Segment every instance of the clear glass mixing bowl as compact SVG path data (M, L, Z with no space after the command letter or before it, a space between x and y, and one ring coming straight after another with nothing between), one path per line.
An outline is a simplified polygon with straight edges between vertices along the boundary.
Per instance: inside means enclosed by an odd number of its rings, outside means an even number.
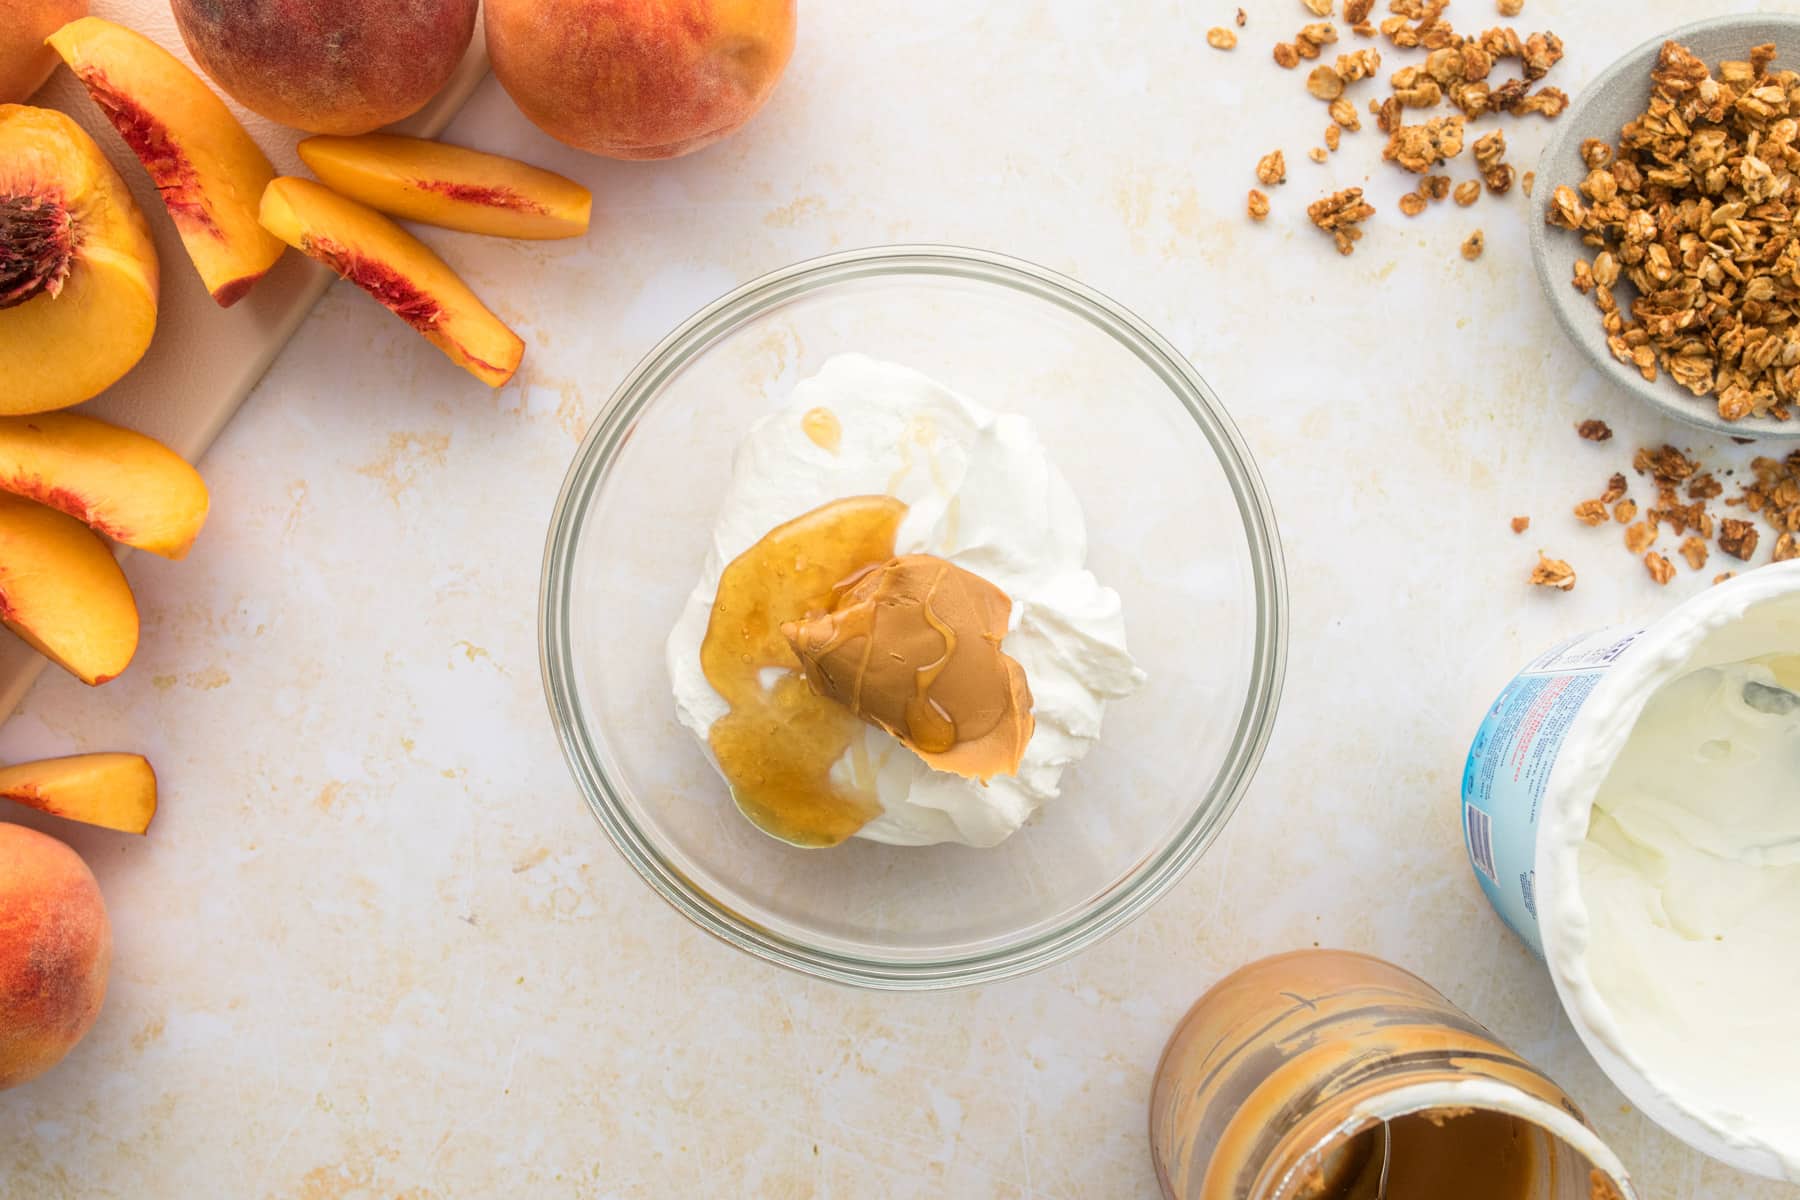
M1286 660L1286 589L1274 513L1241 436L1195 368L1139 319L1091 289L1025 262L971 249L899 246L849 252L798 264L754 281L700 311L667 337L625 380L577 452L552 518L540 590L540 655L549 705L570 767L596 817L634 867L670 903L710 933L767 960L839 982L892 990L943 987L1010 977L1064 958L1140 914L1200 858L1244 794L1272 730ZM767 838L741 816L693 737L677 723L663 655L665 639L699 575L736 444L751 424L833 355L851 350L909 365L988 406L1029 416L1086 510L1092 571L1121 593L1130 646L1150 679L1136 695L1110 706L1101 743L1063 778L1063 794L997 849L891 847L857 840L830 850L801 850Z

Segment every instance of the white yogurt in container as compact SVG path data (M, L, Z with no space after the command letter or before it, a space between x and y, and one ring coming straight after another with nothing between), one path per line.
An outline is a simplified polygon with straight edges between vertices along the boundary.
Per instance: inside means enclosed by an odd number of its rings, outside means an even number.
M1740 1169L1800 1183L1800 801L1800 561L1765 567L1694 597L1645 630L1610 630L1566 643L1529 664L1492 706L1471 750L1462 788L1465 838L1481 885L1507 922L1546 957L1564 1008L1601 1067L1638 1107L1689 1144Z

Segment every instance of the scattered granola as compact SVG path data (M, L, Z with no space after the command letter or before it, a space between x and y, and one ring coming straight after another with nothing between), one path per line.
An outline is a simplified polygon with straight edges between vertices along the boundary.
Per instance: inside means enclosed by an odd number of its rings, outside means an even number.
M1630 525L1625 532L1624 539L1627 548L1633 555L1644 554L1655 543L1657 532L1647 521Z
M1213 27L1206 33L1206 40L1210 47L1221 50L1230 50L1235 48L1238 40L1237 36L1232 30L1222 27Z
M1330 17L1333 13L1336 0L1302 0L1303 5L1312 15L1320 17Z
M1734 578L1736 573L1733 571L1726 571L1714 577L1712 582L1714 586L1722 583Z
M1329 151L1323 147L1315 147L1309 148L1308 156L1313 162L1322 164L1327 161L1329 155Z
M1332 194L1308 206L1308 216L1316 227L1332 235L1340 254L1347 256L1354 252L1354 243L1364 235L1359 225L1375 212L1374 207L1364 201L1362 189L1353 187Z
M1675 577L1675 569L1667 558L1654 552L1647 552L1644 557L1643 561L1652 579L1659 585L1665 586Z
M1334 123L1327 126L1324 132L1324 139L1326 147L1329 151L1335 152L1340 148L1342 131L1340 127Z
M1476 164L1486 184L1488 191L1496 195L1506 194L1512 186L1515 178L1514 167L1504 162L1506 147L1504 131L1496 130L1476 140L1473 149Z
M1245 10L1241 7L1236 9L1235 18L1235 23L1237 27L1242 28L1247 24L1247 16Z
M1374 6L1375 0L1346 0L1342 16L1345 23L1354 26L1365 25Z
M1427 207L1428 202L1425 196L1417 192L1408 192L1400 198L1399 207L1404 216L1414 217L1424 212Z
M1587 419L1578 423L1576 427L1579 436L1584 440L1595 442L1604 442L1610 440L1613 436L1613 432L1605 421L1597 419Z
M1549 558L1540 550L1538 563L1533 569L1529 577L1529 582L1534 585L1553 588L1564 591L1572 591L1576 582L1576 575L1570 564L1562 560Z
M1256 165L1256 178L1265 185L1272 186L1286 182L1286 166L1284 152L1278 149L1264 156Z
M1575 285L1593 295L1614 357L1654 381L1664 371L1696 397L1713 397L1723 420L1768 415L1788 420L1800 389L1800 252L1794 211L1786 198L1800 160L1800 73L1769 70L1776 53L1773 44L1752 48L1748 61L1721 61L1716 75L1685 47L1667 41L1652 72L1648 109L1624 126L1616 149L1592 138L1580 148L1589 173L1578 188L1558 187L1546 212L1548 223L1576 230L1599 254ZM1622 305L1613 290L1621 278L1637 291L1637 300Z
M1425 174L1433 167L1462 152L1465 117L1432 118L1422 125L1396 125L1391 131L1389 140L1382 157L1418 174Z
M1314 97L1328 102L1340 98L1345 90L1345 80L1333 66L1321 65L1310 71L1307 82L1307 89Z
M1524 533L1530 526L1530 516L1516 516L1511 519L1511 527L1512 531L1515 535Z
M1266 219L1270 212L1270 201L1266 194L1257 189L1249 189L1247 205L1248 214L1253 221L1261 222Z
M1441 201L1447 198L1450 193L1451 181L1448 175L1427 175L1420 184L1418 190L1420 194L1433 201Z
M1480 258L1485 248L1485 238L1482 230L1477 229L1463 242L1460 249L1462 257L1466 260L1471 262Z
M1457 205L1465 207L1470 206L1477 202L1481 194L1481 183L1476 180L1467 180L1457 185L1454 190L1454 199Z
M1524 0L1497 0L1497 10L1502 17L1516 17L1522 12L1524 5Z
M1636 502L1628 499L1619 500L1614 509L1615 520L1620 524L1627 525L1633 522L1636 518L1639 510Z
M1692 570L1699 571L1705 566L1709 556L1707 543L1698 536L1689 536L1680 544L1679 551Z
M1273 48L1273 58L1277 65L1285 69L1293 69L1297 67L1300 57L1294 45L1287 43L1277 43Z
M1603 503L1611 504L1625 497L1628 489L1628 481L1622 473L1615 473L1610 477L1607 487L1600 498Z
M1341 98L1332 101L1329 107L1329 114L1334 123L1343 129L1352 132L1361 131L1361 121L1355 104L1347 98Z
M1527 171L1520 177L1520 185L1525 197L1530 198L1534 192L1536 176L1534 171Z

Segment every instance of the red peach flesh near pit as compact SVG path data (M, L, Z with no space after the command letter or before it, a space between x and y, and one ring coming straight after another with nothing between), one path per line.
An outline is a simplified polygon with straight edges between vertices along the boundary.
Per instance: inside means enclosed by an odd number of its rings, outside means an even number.
M548 214L550 210L544 205L522 195L512 188L500 186L487 186L432 179L414 179L413 184L421 189L443 195L450 199L471 204L537 214Z
M0 309L13 307L46 292L53 300L60 292L73 263L76 235L71 215L60 201L44 196L0 195Z
M341 277L359 286L415 329L424 332L434 332L442 311L436 301L406 278L381 262L361 256L327 239L307 237L304 251L323 262Z
M80 72L81 80L120 135L144 165L175 222L184 229L202 231L222 241L224 236L209 211L195 168L171 138L165 125L130 97L116 91L99 71Z
M129 531L105 520L93 511L87 500L69 489L48 484L38 476L26 477L15 477L0 485L0 489L33 501L66 514L88 525L96 531L116 541L128 541L131 535Z

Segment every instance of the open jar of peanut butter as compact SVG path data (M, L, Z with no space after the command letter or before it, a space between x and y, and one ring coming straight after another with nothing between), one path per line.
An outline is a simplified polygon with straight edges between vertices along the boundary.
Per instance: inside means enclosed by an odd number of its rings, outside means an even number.
M1163 1052L1149 1111L1152 1151L1163 1194L1171 1200L1613 1200L1636 1200L1626 1172L1564 1091L1422 980L1391 964L1361 954L1320 950L1274 956L1244 967L1217 984L1190 1009Z

